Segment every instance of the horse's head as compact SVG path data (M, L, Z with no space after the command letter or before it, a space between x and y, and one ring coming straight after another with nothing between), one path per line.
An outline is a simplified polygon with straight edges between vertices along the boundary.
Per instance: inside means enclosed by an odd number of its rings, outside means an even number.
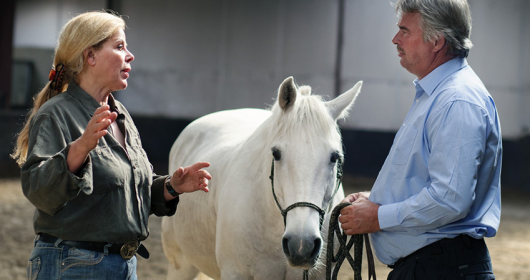
M271 148L271 153L273 158L272 183L277 202L284 215L285 223L285 229L282 241L283 250L291 266L309 269L315 265L320 254L323 243L320 230L323 217L320 212L327 210L338 183L337 176L343 156L341 137L336 121L344 117L355 101L363 82L358 82L353 88L330 101L323 101L320 96L311 95L311 88L307 86L298 87L293 83L293 78L289 77L280 85L277 102L272 109L274 121L274 136Z

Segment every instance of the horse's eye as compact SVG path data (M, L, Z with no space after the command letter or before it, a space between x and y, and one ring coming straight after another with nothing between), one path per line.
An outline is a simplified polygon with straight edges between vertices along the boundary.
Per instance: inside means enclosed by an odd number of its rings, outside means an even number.
M340 157L340 156L338 152L334 152L331 154L330 161L333 163L337 162Z
M279 161L281 158L281 151L279 149L275 148L272 149L272 154L274 158L274 160Z

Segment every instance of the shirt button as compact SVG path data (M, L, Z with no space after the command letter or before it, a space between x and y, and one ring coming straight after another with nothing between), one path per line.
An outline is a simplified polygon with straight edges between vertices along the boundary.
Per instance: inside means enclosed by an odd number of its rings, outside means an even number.
M406 126L406 122L405 124L404 122L402 126Z
M419 99L416 99L415 102L418 103L419 101Z

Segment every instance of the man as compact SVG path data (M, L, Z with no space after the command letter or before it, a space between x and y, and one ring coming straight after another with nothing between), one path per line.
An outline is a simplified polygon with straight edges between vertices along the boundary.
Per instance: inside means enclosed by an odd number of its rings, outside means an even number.
M468 3L464 0L399 0L396 4L399 30L392 41L396 46L402 67L418 77L414 82L416 94L412 106L396 136L393 145L370 193L357 193L348 195L344 201L352 202L351 206L343 208L339 219L346 234L371 233L374 249L379 260L393 269L387 279L495 279L488 250L483 237L495 237L500 221L500 181L502 150L500 123L494 102L481 81L467 63L466 58L472 45L470 40L471 20Z

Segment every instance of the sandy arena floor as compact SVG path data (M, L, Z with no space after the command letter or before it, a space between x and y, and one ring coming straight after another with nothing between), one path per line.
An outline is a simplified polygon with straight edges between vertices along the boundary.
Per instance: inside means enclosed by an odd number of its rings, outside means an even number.
M506 280L525 280L530 279L530 194L526 194L504 191L502 198L502 215L501 224L497 237L486 239L492 258L494 269L497 279ZM33 207L25 198L22 193L19 180L15 179L2 179L0 183L0 240L3 246L3 251L0 255L0 280L11 280L26 279L26 265L32 246L34 236L32 227ZM147 261L139 257L138 266L138 273L139 279L165 279L167 264L160 242L160 228L161 218L153 216L150 220L150 236L145 243L151 254L151 258ZM346 178L344 185L347 193L359 190L367 190L371 187L372 179ZM339 280L348 280L353 279L353 273L346 262L339 274ZM376 261L378 279L386 279L390 270L384 265ZM364 259L363 278L367 280L366 260Z

